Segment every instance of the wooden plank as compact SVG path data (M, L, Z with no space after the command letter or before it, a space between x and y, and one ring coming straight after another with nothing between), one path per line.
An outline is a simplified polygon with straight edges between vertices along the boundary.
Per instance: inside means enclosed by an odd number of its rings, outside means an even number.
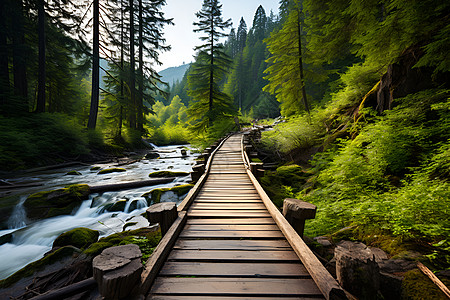
M189 217L228 217L232 218L239 217L249 217L247 218L256 217L269 217L270 215L267 211L237 210L196 210L190 209L188 213Z
M322 297L309 297L305 296L297 297L284 297L280 298L279 296L273 297L258 297L248 296L230 297L214 296L213 300L312 300L325 299ZM211 300L211 296L186 296L178 295L174 296L168 295L149 295L145 300Z
M182 239L178 239L175 244L173 249L198 250L230 250L253 251L267 251L286 250L290 250L292 249L286 240L202 240Z
M248 204L238 203L218 203L220 204L214 203L196 203L198 202L191 204L191 209L215 210L237 210L235 209L244 210L266 210L263 204L261 203Z
M199 219L189 218L187 222L187 224L208 224L212 225L217 224L226 224L224 225L233 224L237 224L235 225L242 224L242 225L249 224L254 225L271 224L275 224L274 220L271 218L220 218L216 219L212 218L204 219Z
M166 262L159 274L163 276L203 276L226 277L236 276L240 277L295 277L310 278L309 274L304 267L304 266L298 263L278 263L274 264L268 263L225 263L191 262Z
M253 200L251 199L255 200L256 199L261 201L259 195L238 195L240 196L234 195L200 195L200 193L196 199L216 199L221 200L219 199L228 200L247 200L245 199Z
M222 262L229 261L239 262L240 261L255 262L259 261L290 262L298 262L299 260L294 251L283 251L279 250L269 251L251 251L229 250L177 250L173 249L169 255L168 260L195 261L218 261Z
M184 230L204 231L208 231L227 230L237 231L241 230L248 231L279 231L278 226L274 224L270 225L264 225L242 224L223 224L219 225L215 224L212 225L208 224L187 224L184 226Z
M216 295L226 296L237 295L258 295L277 296L281 295L294 296L304 296L320 295L320 291L311 279L288 279L266 278L241 278L237 281L236 278L201 278L201 280L194 278L159 277L156 281L152 290L153 294L207 295L211 296Z
M205 198L200 198L202 199L197 199L196 198L195 203L199 204L208 203L216 203L221 204L219 203L228 204L237 204L252 203L259 204L263 203L261 200L256 198L252 199L232 199L234 198L225 199L221 198L217 199Z
M204 186L202 189L202 191L206 192L213 191L242 191L240 190L245 191L249 190L251 191L255 191L254 187L249 185L243 186L225 186L227 185L220 186L214 185L216 186L209 185L208 186Z
M202 196L226 196L230 197L239 196L258 196L258 195L255 191L251 190L239 190L227 191L223 191L217 190L219 191L214 191L210 190L212 191L202 191L197 195Z
M222 230L214 231L207 231L203 230L201 231L189 230L185 230L179 234L181 238L214 238L212 239L222 238L243 239L241 238L264 239L285 239L281 231L242 231L244 230L238 231L220 231Z
M169 254L169 253L175 242L184 225L187 220L187 212L180 212L178 217L161 240L156 248L148 260L143 271L142 270L141 279L140 290L141 294L146 294L152 285L157 275Z

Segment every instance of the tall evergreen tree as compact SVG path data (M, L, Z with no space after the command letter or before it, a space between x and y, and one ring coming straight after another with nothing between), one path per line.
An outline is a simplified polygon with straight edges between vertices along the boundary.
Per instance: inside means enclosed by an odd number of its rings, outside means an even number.
M241 17L240 23L237 32L237 39L238 49L238 53L242 53L243 50L246 44L247 36L247 26L243 17Z
M190 117L195 123L194 130L199 131L203 131L213 124L213 121L229 116L234 113L231 97L220 90L219 82L223 79L232 61L225 52L223 45L218 43L219 38L226 36L222 31L231 26L231 19L223 22L221 10L222 6L218 0L204 0L201 10L195 14L199 20L193 24L198 27L193 31L205 34L200 37L200 41L206 41L206 43L194 48L197 52L196 61L192 66L188 77L189 93L193 100L189 108L188 113Z
M263 89L272 94L276 94L277 99L281 104L281 110L283 115L289 115L301 112L302 103L303 109L309 112L309 105L306 93L305 80L305 76L303 68L302 27L302 7L299 0L294 0L294 5L290 10L287 19L280 30L272 33L266 41L269 50L272 55L267 61L270 65L264 72L268 74L265 78L270 81Z

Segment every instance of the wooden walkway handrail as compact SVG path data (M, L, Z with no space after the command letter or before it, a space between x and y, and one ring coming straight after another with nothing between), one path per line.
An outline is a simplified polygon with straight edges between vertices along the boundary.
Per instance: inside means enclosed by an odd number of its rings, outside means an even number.
M298 256L313 279L316 284L327 300L330 299L347 299L344 291L337 282L325 268L313 253L272 202L248 167L249 163L248 157L244 150L242 136L242 151L247 173L270 214L278 226L285 236L287 240Z

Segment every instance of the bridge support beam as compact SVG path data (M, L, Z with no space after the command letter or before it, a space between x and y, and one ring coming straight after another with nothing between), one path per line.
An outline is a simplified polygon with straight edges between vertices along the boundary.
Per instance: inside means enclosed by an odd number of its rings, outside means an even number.
M284 199L283 206L283 214L286 219L289 223L295 230L299 236L303 238L304 228L306 219L311 219L315 218L317 207L310 203L297 199L286 198L288 199Z

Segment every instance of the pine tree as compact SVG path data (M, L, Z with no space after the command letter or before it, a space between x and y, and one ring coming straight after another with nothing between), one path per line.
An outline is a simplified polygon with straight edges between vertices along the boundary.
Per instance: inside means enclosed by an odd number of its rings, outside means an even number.
M272 55L267 61L270 65L265 71L268 75L264 78L270 81L263 89L272 94L276 94L277 99L281 104L281 110L283 115L299 114L302 110L301 100L305 111L309 112L309 104L307 99L303 66L302 33L302 14L300 0L295 0L293 8L291 9L285 22L280 30L272 33L266 41L269 50Z
M242 16L240 22L237 32L237 38L238 50L237 48L238 53L242 53L242 52L246 45L247 35L247 26Z
M204 131L216 121L228 117L234 113L231 97L220 90L219 83L224 77L232 61L225 52L223 45L218 44L218 39L227 35L223 33L223 30L231 26L231 20L223 21L221 13L221 6L218 0L204 0L202 8L196 15L199 20L193 24L198 27L193 31L205 34L199 38L206 43L196 47L195 50L199 52L196 57L196 61L192 66L188 77L189 93L193 100L189 108L188 113L191 119L196 124L192 127L196 132Z

